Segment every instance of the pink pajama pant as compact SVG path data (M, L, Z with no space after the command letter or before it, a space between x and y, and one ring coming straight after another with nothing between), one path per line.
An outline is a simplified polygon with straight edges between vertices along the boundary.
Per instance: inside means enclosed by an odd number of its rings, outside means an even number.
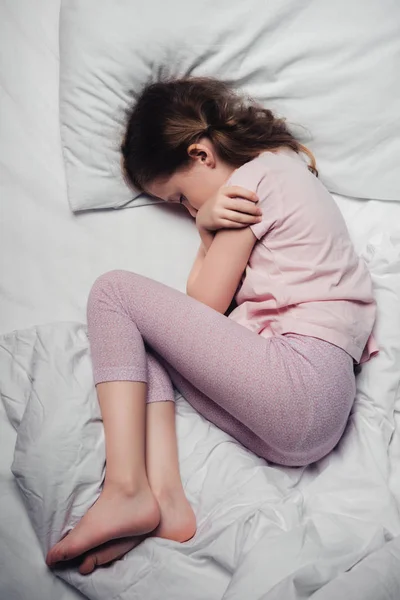
M341 439L355 396L355 381L352 358L343 350L327 342L315 338L293 334L264 338L183 293L144 277L127 271L112 271L98 278L91 291L88 302L88 328L95 383L121 380L147 382L147 402L170 401L174 399L171 381L198 412L258 455L274 463L290 466L300 466L312 463L329 453Z

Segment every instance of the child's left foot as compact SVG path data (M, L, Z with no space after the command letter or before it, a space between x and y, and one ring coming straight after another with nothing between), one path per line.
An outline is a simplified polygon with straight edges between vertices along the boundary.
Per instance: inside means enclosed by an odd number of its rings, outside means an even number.
M159 526L149 535L179 542L183 542L188 540L193 537L196 531L196 519L193 511L183 491L184 490L165 491L156 496L160 508L161 516L161 520ZM91 573L96 567L107 564L121 558L128 552L139 544L146 536L132 538L127 538L123 540L114 540L103 547L97 548L87 554L79 568L80 573L86 575Z
M51 549L46 558L47 565L51 567L61 561L66 561L77 557L96 547L106 544L112 540L116 540L119 551L121 546L121 539L145 534L154 530L160 522L160 512L158 504L153 494L148 486L133 491L124 489L123 487L109 484L104 487L98 499L72 531Z

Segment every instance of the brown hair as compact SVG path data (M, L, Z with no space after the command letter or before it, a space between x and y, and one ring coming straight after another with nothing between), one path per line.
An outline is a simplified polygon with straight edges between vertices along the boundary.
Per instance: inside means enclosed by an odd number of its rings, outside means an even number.
M250 99L245 99L236 94L223 82L209 78L184 78L150 84L144 88L129 115L124 139L121 146L122 156L122 167L127 181L139 190L143 190L149 183L157 178L171 175L178 169L186 166L191 162L187 151L188 147L205 136L211 140L220 159L237 168L256 157L263 151L286 147L290 148L297 153L302 152L308 156L310 163L308 169L318 176L314 155L294 138L283 119L276 118L270 110L263 108Z

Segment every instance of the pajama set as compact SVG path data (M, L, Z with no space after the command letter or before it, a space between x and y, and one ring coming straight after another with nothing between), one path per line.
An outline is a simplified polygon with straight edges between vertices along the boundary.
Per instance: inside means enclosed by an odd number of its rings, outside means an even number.
M334 448L343 434L355 396L354 364L366 360L375 349L371 334L376 312L371 279L364 261L356 255L343 219L333 199L318 179L310 173L302 158L290 150L266 152L234 171L227 184L242 186L257 193L263 213L262 222L250 226L257 240L235 297L237 306L228 317L176 290L137 274L125 271L112 271L98 278L91 291L88 302L88 328L95 383L121 380L147 382L147 402L174 400L172 383L199 413L258 455L274 463L289 466L303 466L319 460Z

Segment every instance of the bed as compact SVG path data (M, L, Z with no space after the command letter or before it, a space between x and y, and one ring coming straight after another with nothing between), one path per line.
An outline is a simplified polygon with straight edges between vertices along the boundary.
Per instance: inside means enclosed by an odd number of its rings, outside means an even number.
M186 491L196 511L199 527L194 539L182 545L162 540L148 540L122 560L85 578L68 569L54 574L45 567L44 553L51 541L67 526L65 498L72 498L74 517L93 500L101 481L103 442L87 368L88 352L85 325L85 301L93 280L108 269L123 268L142 273L182 290L199 243L193 222L177 208L146 204L135 209L71 211L71 194L66 185L71 175L71 154L66 153L70 130L60 133L60 2L51 0L3 0L0 11L0 103L0 275L0 600L146 599L203 600L293 600L308 599L397 600L400 595L400 191L392 154L383 157L382 179L374 172L374 187L359 197L352 183L363 183L359 174L343 180L344 189L335 189L341 171L325 170L335 198L344 215L355 244L371 269L379 310L376 334L381 352L359 374L357 398L343 441L329 457L306 469L277 468L256 457L195 413L182 397L177 397L180 462ZM85 409L94 428L93 462L70 471L72 477L58 479L56 455L62 444L62 423L74 426L72 396ZM394 149L398 120L392 132L372 129L377 153L381 145ZM390 58L394 72L399 63L398 45ZM81 420L76 422L75 439L84 432ZM329 165L330 157L322 152L322 165ZM72 379L81 393L71 394ZM73 16L77 3L67 2ZM82 489L73 478L78 470ZM77 457L71 454L69 469Z

